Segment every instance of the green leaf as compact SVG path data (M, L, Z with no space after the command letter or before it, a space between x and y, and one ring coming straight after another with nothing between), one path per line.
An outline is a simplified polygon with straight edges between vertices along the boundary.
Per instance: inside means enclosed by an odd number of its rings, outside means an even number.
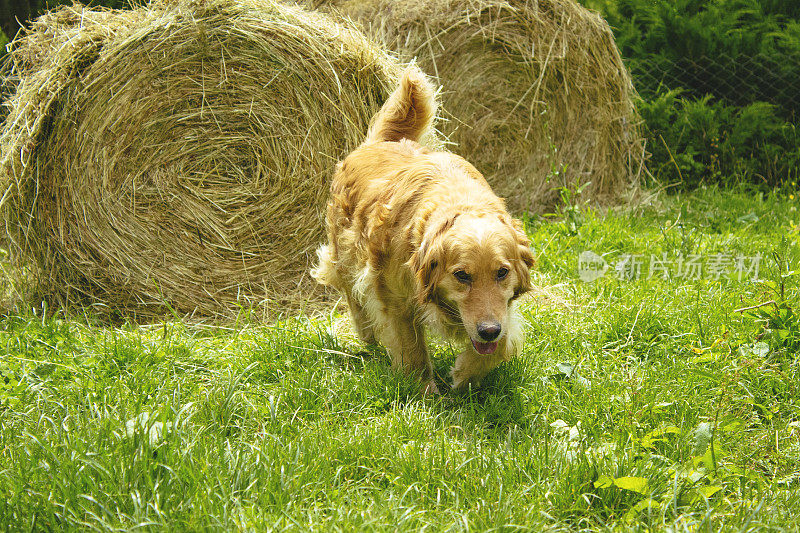
M646 434L642 439L641 443L644 448L653 448L656 442L667 442L667 439L663 438L665 436L670 434L679 435L682 433L679 427L673 426L666 426L664 427L660 427Z
M698 493L705 497L705 498L709 498L715 494L723 489L722 487L714 485L710 485L697 488Z
M550 377L555 381L568 380L582 387L586 388L591 385L591 382L587 379L579 375L575 370L575 366L568 363L558 363L556 366L557 373Z
M764 342L758 342L753 345L752 351L753 355L760 357L765 357L769 352L769 345Z
M694 357L689 361L695 363L706 363L715 361L716 359L715 355L711 352L710 352Z
M653 404L652 411L655 413L660 413L665 412L676 403L674 402L661 402L654 405Z
M626 476L614 479L614 485L622 489L628 490L642 494L646 494L648 482L647 478L639 477Z
M707 422L701 422L695 430L695 442L692 454L694 456L702 456L708 448L712 437L712 424Z
M726 425L722 428L724 432L728 433L732 433L739 432L744 426L744 422L736 420Z
M609 476L605 475L601 475L594 483L594 488L608 488L613 485L615 480Z
M715 444L713 448L713 454L710 446L700 459L702 464L709 470L714 468L716 463L718 463L727 456L727 451L719 445Z
M637 513L649 508L660 508L662 504L655 500L649 498L642 500L632 507L631 511L637 512Z
M696 483L707 477L706 473L696 470L690 470L687 475L687 479L693 483ZM699 467L699 461L697 465Z
M574 370L574 365L567 363L559 363L555 366L558 372L557 376L567 378L567 379L573 374Z
M639 513L647 509L661 509L663 504L655 500L648 498L645 499L640 501L635 505L626 513L625 518L626 522L630 524L634 521Z

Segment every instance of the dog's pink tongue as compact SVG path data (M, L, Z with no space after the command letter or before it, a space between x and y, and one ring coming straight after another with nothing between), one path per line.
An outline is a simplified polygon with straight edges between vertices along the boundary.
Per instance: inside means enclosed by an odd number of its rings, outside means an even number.
M477 342L473 340L472 343L476 350L480 354L492 354L496 349L499 343L495 342Z

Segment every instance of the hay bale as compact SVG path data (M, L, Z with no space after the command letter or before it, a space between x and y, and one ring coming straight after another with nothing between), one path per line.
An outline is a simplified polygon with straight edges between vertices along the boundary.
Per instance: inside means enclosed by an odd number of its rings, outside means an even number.
M644 146L632 100L633 87L606 21L571 0L413 0L398 2L391 0L305 0L308 6L340 13L358 22L369 35L400 55L401 59L417 58L424 71L436 76L443 88L442 101L443 117L451 119L439 129L459 146L453 149L481 169L498 194L505 197L513 210L540 210L551 207L559 198L558 188L590 183L583 196L605 203L627 196L643 171Z
M242 306L260 305L262 310L281 312L321 300L322 293L307 275L312 252L323 238L323 217L333 165L362 141L368 124L397 81L402 67L355 29L335 23L328 17L268 0L156 1L145 7L122 11L62 7L41 17L12 46L10 57L14 89L0 139L0 194L12 254L28 280L27 299L68 307L92 305L101 313L143 320L172 312L182 315L215 316L236 314Z

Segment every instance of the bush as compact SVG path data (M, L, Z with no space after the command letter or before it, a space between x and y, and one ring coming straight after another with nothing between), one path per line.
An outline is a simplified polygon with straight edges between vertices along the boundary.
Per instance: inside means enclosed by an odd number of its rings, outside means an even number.
M639 107L650 135L651 171L660 181L679 182L686 189L705 182L727 183L743 180L770 185L796 178L800 151L796 129L800 110L800 3L775 0L583 0L586 5L601 10L614 29L617 42L631 72L642 100Z
M745 180L750 182L772 186L789 177L795 179L800 162L800 141L794 124L784 121L776 115L776 106L763 102L757 102L741 107L726 104L707 95L701 98L681 98L679 91L666 91L648 100L641 100L639 108L649 132L650 171L663 182L682 184L682 188L691 188L704 183L718 183L726 185Z

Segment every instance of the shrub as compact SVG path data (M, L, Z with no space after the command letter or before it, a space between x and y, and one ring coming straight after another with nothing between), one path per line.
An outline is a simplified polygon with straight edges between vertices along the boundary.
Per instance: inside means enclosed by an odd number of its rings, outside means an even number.
M757 102L741 107L727 104L708 95L701 98L684 98L675 90L661 93L649 100L641 100L639 108L649 133L650 169L654 176L667 183L679 183L684 188L691 188L704 183L718 183L729 185L742 180L774 186L783 177L795 176L800 163L800 141L794 124L781 120L776 114L776 106L765 102Z
M796 126L800 113L800 4L775 0L583 0L588 6L601 10L614 29L617 42L631 72L641 99L639 107L650 136L651 172L662 181L679 182L686 189L705 182L729 183L740 179L773 186L788 178L796 178L799 154Z

